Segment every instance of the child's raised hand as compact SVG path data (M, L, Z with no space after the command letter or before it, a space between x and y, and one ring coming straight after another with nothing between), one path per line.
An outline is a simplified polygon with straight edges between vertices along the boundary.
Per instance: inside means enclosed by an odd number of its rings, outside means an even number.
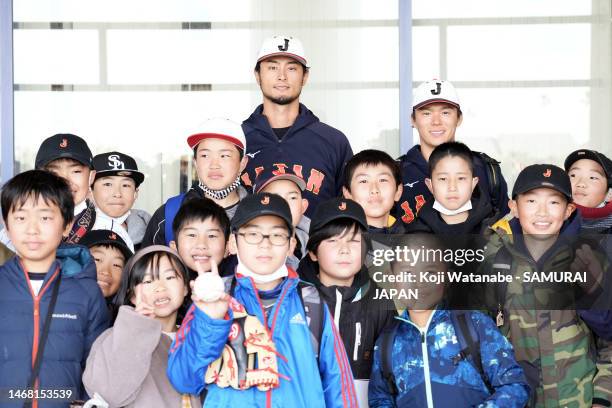
M199 263L195 263L198 274L196 281L191 281L190 286L192 290L192 300L196 306L210 317L214 319L221 319L226 315L229 305L230 295L224 292L224 285L222 280L219 275L217 266L215 262L211 260L211 272L204 271Z
M143 298L142 292L143 288L142 289L142 284L139 284L134 288L135 292L135 311L143 316L153 318L155 317L154 307L148 304Z

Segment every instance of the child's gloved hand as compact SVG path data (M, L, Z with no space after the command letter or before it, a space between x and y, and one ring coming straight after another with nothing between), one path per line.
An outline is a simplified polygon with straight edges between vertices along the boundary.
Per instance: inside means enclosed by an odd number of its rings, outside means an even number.
M195 263L199 277L195 280L190 282L190 286L192 290L192 300L196 306L210 317L214 319L223 319L228 310L230 297L224 290L223 282L219 275L216 263L213 261L211 264L211 272L203 272L201 264ZM196 282L201 279L199 284Z
M143 316L151 318L155 318L155 311L154 307L146 302L143 297L142 292L143 291L142 284L139 284L134 287L135 293L135 311Z

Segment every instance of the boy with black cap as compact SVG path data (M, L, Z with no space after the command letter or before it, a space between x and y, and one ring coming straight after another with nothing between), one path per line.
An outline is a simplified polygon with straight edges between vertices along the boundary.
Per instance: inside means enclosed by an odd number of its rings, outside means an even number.
M308 288L301 287L297 273L286 266L286 259L292 252L295 244L291 213L286 201L276 194L257 193L242 200L231 222L232 233L229 244L238 255L239 261L236 273L225 293L203 299L197 293L192 296L194 303L187 314L171 348L168 366L168 377L177 391L198 394L207 389L205 405L228 406L357 407L352 377L343 345L326 306L318 309L322 315L318 320L314 311L306 312L306 305L314 306L305 295ZM321 324L316 349L311 325L316 321ZM257 357L258 368L244 362Z
M94 259L96 265L97 281L99 287L106 300L110 313L111 319L114 320L116 309L114 299L118 291L121 284L123 270L126 263L133 254L121 237L113 231L109 230L100 229L88 232L80 241L80 245L88 247L91 255Z
M572 192L575 204L583 219L582 230L586 232L610 234L612 230L612 161L602 153L593 150L581 149L573 152L567 157L564 163L564 167L570 178L572 186Z
M523 367L532 388L532 403L536 406L609 406L612 399L612 356L610 344L600 340L599 347L595 351L593 335L587 324L589 317L567 307L556 307L563 310L534 310L533 299L557 301L566 298L571 299L577 288L589 296L602 276L601 269L597 270L598 262L593 262L593 251L585 244L576 249L570 239L580 231L580 217L574 210L570 179L561 168L548 164L536 164L523 169L516 180L509 205L514 219L502 219L493 226L494 231L487 245L485 259L481 266L483 274L519 275L523 280L514 279L509 283L497 283L489 295L489 304L496 308L497 324L513 345L517 360ZM525 275L539 271L587 271L589 278L586 282L571 286L567 293L524 280ZM531 302L522 306L520 302Z
M298 271L302 279L315 285L327 305L333 312L334 324L341 334L351 364L360 406L366 406L368 384L372 367L374 346L379 335L387 325L391 324L396 313L394 304L390 299L382 300L375 299L377 286L370 277L364 261L366 257L368 224L364 210L357 202L342 197L320 203L312 219L308 244L308 255L300 264Z
M96 208L96 220L93 229L105 229L114 231L118 234L132 251L139 248L148 223L151 217L146 211L131 208L138 196L138 188L144 180L144 174L138 170L136 161L129 155L114 151L97 155L93 158L94 168L96 172L91 188Z
M89 193L89 187L95 175L92 154L86 142L81 137L71 134L57 134L44 140L40 146L35 159L35 168L48 171L65 179L69 184L74 202L74 220L71 228L64 240L69 243L78 243L83 236L92 229L96 219L95 206L93 202L87 198ZM15 250L6 233L6 228L0 231L0 241L10 249Z
M187 143L192 151L198 179L186 193L168 199L165 204L156 210L149 223L142 242L143 247L154 244L167 245L174 239L172 227L174 219L183 201L208 197L225 209L227 216L231 219L236 211L239 202L247 195L247 191L240 185L240 175L246 166L248 159L245 155L246 145L245 135L240 125L228 119L218 118L213 118L206 121L191 135L187 139Z
M306 246L308 239L308 233L310 226L310 220L305 214L309 204L308 200L303 197L303 193L306 187L306 182L300 177L294 173L289 169L281 169L281 171L275 171L268 169L260 172L255 181L253 189L254 193L263 192L277 194L286 200L291 211L293 228L295 232L296 246L294 253L288 257L288 265L297 270L299 262L307 253Z
M402 181L404 186L402 195L395 209L395 216L402 219L403 223L410 224L417 217L420 210L426 202L433 201L433 196L423 181L428 177L428 160L435 147L443 143L455 140L455 133L463 118L458 96L454 86L448 81L435 79L421 83L415 90L413 100L412 125L419 133L419 144L415 145L405 154L399 158L402 175ZM473 151L474 176L479 178L484 198L490 200L492 207L502 215L508 214L508 206L507 185L501 173L499 163L484 153Z

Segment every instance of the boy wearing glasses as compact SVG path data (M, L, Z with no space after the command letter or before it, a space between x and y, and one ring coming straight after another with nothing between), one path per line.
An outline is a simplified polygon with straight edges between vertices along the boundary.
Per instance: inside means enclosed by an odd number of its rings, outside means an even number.
M314 316L304 309L309 302L307 293L317 292L311 287L304 287L293 269L286 266L287 257L293 254L295 243L291 213L287 202L277 194L257 193L242 200L231 222L230 250L238 255L238 263L235 276L226 283L224 292L217 297L192 295L194 304L188 312L171 348L167 375L177 391L198 394L207 391L205 405L228 406L357 407L353 378L344 347L327 307L322 304L320 336L315 343L312 338L314 331L310 326Z

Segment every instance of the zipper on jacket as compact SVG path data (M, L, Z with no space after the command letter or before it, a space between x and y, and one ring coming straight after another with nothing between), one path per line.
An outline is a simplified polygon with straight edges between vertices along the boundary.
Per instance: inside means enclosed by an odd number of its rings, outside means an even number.
M354 347L353 360L356 361L358 360L358 349L361 344L361 323L356 321L355 326L355 332L356 330L355 337L355 343Z
M416 328L419 332L421 340L421 349L423 357L424 369L424 378L426 395L427 405L428 408L434 408L431 383L430 371L426 336L428 329L437 309L434 309L428 319L426 326L422 329L410 320L406 320L402 318L398 319L410 324Z
M340 331L339 323L341 310L342 300L342 295L339 290L336 289L336 301L334 313L334 322L338 331Z

